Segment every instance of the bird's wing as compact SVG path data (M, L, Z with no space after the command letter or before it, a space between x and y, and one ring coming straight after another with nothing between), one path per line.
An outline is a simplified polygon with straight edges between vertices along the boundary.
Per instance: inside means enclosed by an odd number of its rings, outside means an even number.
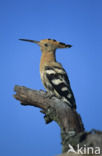
M52 85L51 88L52 86L54 93L55 91L55 96L57 92L57 95L60 95L58 96L62 98L61 99L73 108L73 107L76 108L75 99L73 93L71 89L69 80L65 70L61 67L55 66L46 66L45 70L47 79L49 80L50 85Z

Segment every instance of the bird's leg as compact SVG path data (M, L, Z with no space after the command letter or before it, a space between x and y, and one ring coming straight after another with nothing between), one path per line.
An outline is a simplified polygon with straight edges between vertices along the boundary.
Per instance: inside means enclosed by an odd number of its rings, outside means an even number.
M46 93L46 98L52 99L50 98L55 97L55 95L50 92L46 91L46 92L42 90L40 88L40 93L45 94Z
M53 98L57 98L61 100L61 99L60 95L58 98L54 93L50 92L46 92L46 98L50 98L49 99Z
M50 92L46 92L46 98L52 99L50 98L55 97L55 95Z

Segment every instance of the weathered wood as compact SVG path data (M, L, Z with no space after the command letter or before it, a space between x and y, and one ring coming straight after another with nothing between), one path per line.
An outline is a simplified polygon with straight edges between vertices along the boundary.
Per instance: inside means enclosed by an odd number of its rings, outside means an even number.
M50 98L49 97L47 93L43 91L38 91L27 88L23 86L15 86L14 91L16 91L16 94L13 96L23 104L21 105L29 105L37 107L42 109L46 116L45 117L46 120L48 120L48 118L51 118L51 120L55 120L60 126L62 130L63 129L64 132L71 132L75 131L76 132L80 132L84 130L83 125L81 119L79 115L75 110L71 110L67 105L68 104L63 103L61 100L54 97Z
M62 102L61 100L55 97L49 97L47 93L43 91L38 91L27 88L23 86L18 86L16 85L14 89L14 90L16 93L13 97L20 101L22 105L28 105L40 108L42 113L46 114L45 115L44 118L47 124L54 120L60 126L61 132L63 152L67 152L69 148L69 144L71 144L76 150L76 145L79 144L83 146L84 144L95 147L95 145L93 142L93 137L96 143L97 141L99 146L102 147L101 143L102 137L102 133L96 135L95 131L94 134L91 132L86 132L85 133L84 128L80 115L75 111L77 110L71 110L73 109L69 108L67 104Z

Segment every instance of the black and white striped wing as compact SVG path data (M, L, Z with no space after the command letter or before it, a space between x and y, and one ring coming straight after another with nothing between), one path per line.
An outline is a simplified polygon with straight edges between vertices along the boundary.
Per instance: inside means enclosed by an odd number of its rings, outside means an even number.
M55 66L51 67L48 67L48 65L45 69L47 79L49 80L50 86L52 89L54 93L57 97L59 97L71 107L74 108L76 108L75 99L73 93L71 89L69 80L67 75L64 69L60 67Z

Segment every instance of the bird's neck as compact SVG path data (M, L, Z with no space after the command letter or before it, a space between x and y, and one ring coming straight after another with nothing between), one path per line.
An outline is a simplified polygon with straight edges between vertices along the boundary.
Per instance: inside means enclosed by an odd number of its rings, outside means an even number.
M56 59L55 52L42 52L41 61L43 63L57 62L56 61Z
M56 59L55 52L42 52L42 54L40 64L40 68L41 70L44 66L49 65L52 63L56 62Z

